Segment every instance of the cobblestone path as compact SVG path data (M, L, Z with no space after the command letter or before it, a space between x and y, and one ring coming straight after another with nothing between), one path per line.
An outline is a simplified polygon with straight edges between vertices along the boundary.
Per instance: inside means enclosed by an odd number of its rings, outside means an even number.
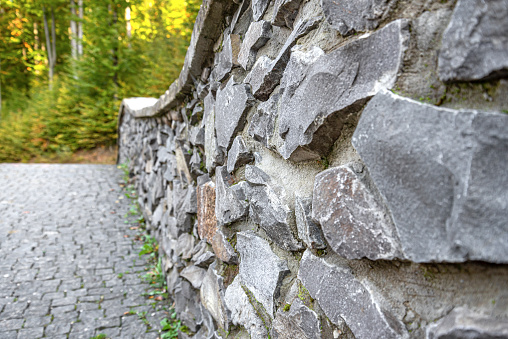
M167 316L160 305L149 305L152 301L141 295L148 286L139 277L146 266L146 261L138 256L139 246L132 241L137 231L129 229L125 216L131 204L120 189L122 172L113 165L42 165L0 164L0 338L90 338L102 333L112 338L157 338L160 320Z

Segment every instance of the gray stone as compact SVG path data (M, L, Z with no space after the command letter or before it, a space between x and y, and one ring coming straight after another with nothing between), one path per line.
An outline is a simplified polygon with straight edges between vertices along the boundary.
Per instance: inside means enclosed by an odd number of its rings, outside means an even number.
M160 146L157 151L157 157L159 162L161 163L165 163L168 161L170 154L166 148L167 147L161 146Z
M347 0L338 2L331 0L321 0L321 6L329 24L343 35L347 35L356 32L362 32L374 29L378 27L380 20L386 16L391 8L396 4L397 0Z
M354 277L349 268L335 265L313 255L310 250L306 250L300 263L299 278L313 299L317 300L320 306L332 323L339 325L343 318L357 339L372 339L374 332L376 338L382 339L389 338L407 338L408 336L403 324L399 321L379 304L366 287Z
M201 302L206 309L208 310L219 326L227 331L231 320L230 313L225 302L225 292L223 280L223 277L218 274L216 270L216 265L212 264L208 269L206 275L204 276L200 291Z
M249 86L242 84L235 84L232 77L228 82L224 89L217 91L217 99L215 107L215 127L217 135L217 145L225 152L230 148L233 138L244 126L246 122L246 116L248 111L254 103Z
M222 81L231 71L234 66L238 66L238 55L240 48L241 41L239 35L234 34L230 34L226 32L222 44L222 49L218 57L218 63L213 71L215 74L214 78L218 81Z
M212 243L212 247L214 252L218 259L226 263L231 264L238 264L239 260L238 255L235 251L230 243L225 236L221 230L217 230L213 238Z
M267 41L271 38L272 32L271 25L269 22L261 20L257 22L252 22L243 40L238 57L238 62L246 71L250 70L255 62L257 53L258 50L265 45Z
M263 16L270 2L270 0L251 0L251 5L253 16L253 21L257 21L261 19Z
M192 145L197 146L204 147L205 143L205 130L206 129L198 127L192 126L190 128L190 132L189 141Z
M255 98L262 101L266 101L275 88L278 86L290 57L291 48L295 45L297 40L305 35L309 32L317 27L322 18L320 17L314 17L307 20L303 20L299 22L279 52L276 58L271 62L266 58L259 58L252 70L246 78L244 82L251 84L253 94Z
M237 248L241 258L239 271L239 275L242 284L246 286L252 293L257 301L261 303L268 314L273 318L275 310L275 300L279 297L280 287L284 278L289 272L286 262L273 253L268 242L250 231L237 233Z
M252 220L259 225L276 244L285 250L294 251L299 250L303 248L302 244L296 239L290 225L292 218L292 212L288 205L284 202L286 194L283 188L272 182L269 176L256 166L247 165L245 171L246 180L251 184L247 192L247 196L249 201L249 213Z
M292 339L296 338L317 339L321 339L320 322L317 314L305 305L301 299L296 298L290 307L290 311L285 311L280 308L277 313L272 325L272 338L277 339Z
M504 169L508 166L508 115L473 111L457 111L424 104L398 96L388 91L381 91L365 108L353 138L352 142L365 163L374 182L386 202L394 221L405 257L416 262L461 262L469 260L479 260L497 263L508 263L508 248L505 241L508 236L506 221L508 217L508 178Z
M204 113L205 135L205 148L206 168L209 173L213 173L215 167L223 162L223 155L222 151L218 148L217 143L215 128L215 102L213 94L209 93L204 101L204 107L205 111Z
M192 252L194 247L195 239L191 234L187 233L183 233L178 237L178 241L176 249L176 254L180 256L183 260L192 258Z
M480 0L459 0L456 5L449 25L443 34L442 45L438 60L438 68L439 78L443 81L468 81L494 79L508 76L508 19L508 3L503 0L484 1Z
M293 53L292 60L286 71L281 84L282 97L280 105L279 134L285 142L279 151L284 158L296 161L318 159L328 153L332 145L340 135L344 121L350 114L358 112L367 101L382 88L392 86L397 77L409 35L407 21L398 19L367 37L354 41L327 54L316 58L317 53L314 49L306 53ZM383 46L382 50L375 46Z
M163 203L161 202L157 207L154 212L152 218L152 223L155 225L159 225L162 219L164 211Z
M177 176L176 158L174 155L170 154L168 158L167 165L167 169L164 171L163 176L167 181L173 181Z
M275 124L275 120L278 113L278 104L280 97L278 93L273 95L265 102L263 102L257 106L256 113L252 116L250 120L248 132L251 137L255 140L261 142L265 147L269 147L269 141L274 134Z
M249 207L245 193L247 186L245 182L241 182L237 184L233 184L233 178L228 174L225 166L220 166L216 168L216 191L215 212L218 225L227 225L235 221L243 219L248 215Z
M460 307L455 309L443 318L427 327L427 339L460 339L464 338L487 339L495 339L508 338L508 319L503 319L491 317L475 313L463 307Z
M195 332L197 331L198 327L197 323L201 321L201 314L199 306L199 297L195 290L191 286L187 281L181 280L177 286L176 286L174 294L175 294L175 310L180 320L182 320L182 323L188 327L190 331Z
M191 115L189 123L192 125L197 123L201 120L203 113L204 110L201 104L199 104L193 107ZM206 93L205 98L206 96L209 93ZM203 98L202 101L204 98L203 96Z
M197 257L195 261L195 265L199 267L206 268L212 263L215 261L215 257L216 257L214 253L209 251L206 251L206 252Z
M190 222L191 214L197 213L197 206L196 189L194 186L188 185L186 186L179 181L174 179L173 184L173 208L177 222L177 226L186 232L190 230L191 226Z
M231 320L234 325L241 325L247 330L251 339L264 339L268 338L268 334L263 322L250 302L248 297L243 289L238 275L227 289L224 297L225 303L231 314Z
M366 257L372 260L385 259L390 260L400 256L397 232L379 200L369 191L368 186L361 180L365 175L362 166L358 166L360 171L353 170L353 163L343 166L332 168L318 174L315 179L314 192L312 203L312 216L321 225L324 235L332 250L341 256L350 259L358 259Z
M191 175L194 177L196 177L200 176L204 174L201 170L201 164L202 160L197 149L194 149L189 163Z
M207 271L205 269L192 265L185 268L180 272L180 276L186 279L191 283L194 288L199 289L200 289L204 277Z
M236 136L228 153L227 168L228 173L231 173L237 168L252 161L253 159L252 153L248 150L241 136Z
M299 8L301 4L302 0L275 0L274 8L274 12L272 20L272 24L275 26L285 26L291 29L293 28L293 24L296 17L298 13Z
M326 247L321 229L319 225L312 218L312 198L302 198L297 196L295 199L295 215L299 238L310 248L317 249L322 249ZM329 206L332 208L334 206Z
M209 246L205 240L200 240L194 248L193 248L191 261L195 262L199 256L200 256L206 252L209 248Z

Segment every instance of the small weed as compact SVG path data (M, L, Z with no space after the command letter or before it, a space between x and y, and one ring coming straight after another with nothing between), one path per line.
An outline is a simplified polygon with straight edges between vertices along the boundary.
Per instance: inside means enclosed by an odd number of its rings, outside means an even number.
M123 278L124 273L123 275L123 273L120 273L116 276L120 279Z
M283 308L284 313L285 312L288 312L290 310L291 304L285 304Z
M107 336L104 334L99 334L99 335L89 338L91 339L107 339Z
M161 339L173 339L178 338L178 334L179 330L183 332L184 332L188 331L186 327L182 325L180 320L176 319L176 313L173 308L172 311L172 315L171 313L170 319L166 318L161 321L160 323L162 327L162 331L164 331L161 336Z

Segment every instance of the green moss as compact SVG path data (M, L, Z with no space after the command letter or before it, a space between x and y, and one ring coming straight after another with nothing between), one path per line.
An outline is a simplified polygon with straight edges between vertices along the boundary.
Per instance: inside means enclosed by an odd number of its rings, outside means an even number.
M285 304L283 308L284 313L285 312L288 312L290 310L291 306L291 304Z

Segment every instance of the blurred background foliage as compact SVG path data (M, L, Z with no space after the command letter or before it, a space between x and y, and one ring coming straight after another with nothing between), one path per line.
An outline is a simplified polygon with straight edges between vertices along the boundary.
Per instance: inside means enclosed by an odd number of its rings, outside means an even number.
M159 97L179 75L192 32L193 26L201 1L194 0L0 0L0 91L1 95L0 132L0 162L55 161L68 161L73 154L115 144L118 108L122 98L138 96Z

